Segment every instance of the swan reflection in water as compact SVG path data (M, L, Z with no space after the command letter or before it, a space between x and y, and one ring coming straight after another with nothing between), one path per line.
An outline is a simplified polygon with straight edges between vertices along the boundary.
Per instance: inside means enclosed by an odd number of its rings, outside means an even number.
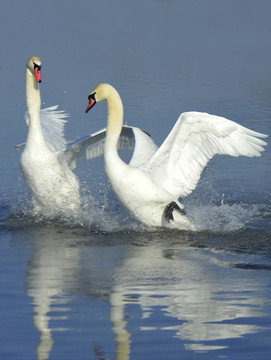
M79 312L85 312L94 305L110 303L110 319L116 342L116 350L115 359L125 360L130 358L130 347L133 340L133 332L128 330L130 305L139 306L142 317L136 320L139 328L146 336L152 332L152 340L156 330L168 331L167 335L179 339L186 349L192 351L209 351L228 347L221 341L259 332L262 328L251 323L248 318L264 317L264 307L266 300L263 293L264 278L262 284L244 271L236 272L231 260L236 261L239 255L222 253L217 251L191 246L193 235L176 233L146 234L141 238L140 234L129 234L129 243L126 235L114 235L115 239L97 236L89 237L88 243L77 241L72 231L64 230L60 233L53 229L46 228L43 234L42 229L34 230L33 244L34 250L27 274L27 293L32 298L34 306L34 325L40 333L40 342L37 348L37 360L48 359L53 348L55 331L67 332L76 330L79 337L83 336L81 328L74 329L76 323L71 318L73 307ZM104 328L99 319L94 318L85 313L81 313L80 321L89 321L87 329L96 329L91 336L96 337L90 340L88 335L88 343L97 344L90 349L98 359L103 349L106 353L106 343L101 343L99 337ZM83 296L87 303L87 307L75 305L72 301ZM60 320L68 325L56 328L52 325L55 320ZM101 341L107 342L105 334ZM157 315L154 323L151 317ZM95 309L95 317L99 310Z
M70 309L69 305L70 299L64 295L68 292L67 283L68 279L72 279L76 277L75 270L79 266L80 254L80 249L72 246L72 239L66 238L60 239L53 229L52 234L49 229L45 229L46 237L43 236L43 232L39 229L34 235L34 252L30 263L30 267L27 274L27 293L33 299L34 309L34 325L40 333L40 343L37 349L38 360L44 360L49 358L53 343L53 338L52 331L50 327L50 319L57 319L68 320L68 315L64 315L62 317L56 317L48 314L53 314L54 307L57 306L56 311L61 311L65 314L69 313ZM59 328L54 330L64 331L69 329Z

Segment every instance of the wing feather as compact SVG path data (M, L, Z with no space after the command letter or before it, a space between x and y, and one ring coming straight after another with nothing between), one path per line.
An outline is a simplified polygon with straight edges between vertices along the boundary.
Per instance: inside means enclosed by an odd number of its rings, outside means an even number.
M40 119L42 130L46 143L53 147L57 151L64 149L66 145L66 141L64 135L65 124L66 124L69 114L62 110L58 110L58 105L48 107L40 110ZM29 119L28 112L26 112L25 117L27 125L29 124Z
M59 157L66 161L69 166L72 170L85 161L96 158L104 154L104 150L106 134L106 129L104 128L95 133L86 136L73 142L68 144L66 149L59 154ZM149 135L142 130L138 128L128 126L124 125L122 129L118 144L119 149L129 148L134 150L133 156L130 163L131 166L139 165L147 161L155 151L157 147L151 139ZM142 153L143 145L144 143L145 157Z
M172 130L164 142L161 146L147 163L140 167L149 173L154 181L170 193L177 197L186 196L194 190L200 178L202 171L212 157L217 154L234 156L236 157L241 155L251 157L256 156L260 156L266 144L261 138L268 137L266 135L250 130L232 121L225 118L205 113L194 112L182 113Z

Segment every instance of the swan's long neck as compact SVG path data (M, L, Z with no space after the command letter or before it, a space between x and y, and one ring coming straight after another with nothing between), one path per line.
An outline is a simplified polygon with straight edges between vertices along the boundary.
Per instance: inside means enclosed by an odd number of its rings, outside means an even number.
M117 156L118 158L118 142L122 127L123 121L123 105L121 99L119 95L115 89L111 88L109 95L107 97L108 112L107 131L105 149L105 158L109 158Z
M40 120L40 111L41 103L39 86L36 80L34 75L26 68L26 97L29 119L29 128L27 141L27 145L30 145L34 143L45 143L44 138L41 127Z

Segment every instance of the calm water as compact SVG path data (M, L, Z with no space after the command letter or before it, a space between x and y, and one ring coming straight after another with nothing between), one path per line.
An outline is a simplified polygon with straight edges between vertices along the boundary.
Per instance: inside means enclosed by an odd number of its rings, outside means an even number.
M73 220L35 218L32 214L30 195L22 177L19 164L21 152L14 149L14 145L24 142L28 131L24 121L25 103L25 61L31 55L39 55L43 60L42 106L58 105L72 114L66 129L66 139L72 140L104 127L106 123L106 105L102 103L88 114L84 114L89 92L100 82L108 82L115 86L123 98L126 123L146 129L159 145L166 137L181 112L190 110L203 111L227 117L256 131L271 134L270 1L229 0L225 1L137 0L65 1L3 0L0 5L0 20L2 59L0 70L1 79L0 208L0 359L28 359L66 359L170 360L189 359L270 359L271 315L271 245L270 144L260 159L217 157L210 162L197 188L184 202L189 215L197 225L198 232L156 231L142 227L119 205L106 180L102 158L83 165L76 171L80 178L84 205L80 216Z

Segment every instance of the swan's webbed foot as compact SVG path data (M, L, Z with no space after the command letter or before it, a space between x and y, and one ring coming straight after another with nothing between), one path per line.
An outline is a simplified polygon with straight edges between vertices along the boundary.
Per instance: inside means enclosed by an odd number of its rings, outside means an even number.
M183 209L174 201L173 201L167 205L164 211L164 216L167 221L170 222L170 220L173 220L174 222L173 211L176 210L182 215L186 215L186 213L185 209Z

